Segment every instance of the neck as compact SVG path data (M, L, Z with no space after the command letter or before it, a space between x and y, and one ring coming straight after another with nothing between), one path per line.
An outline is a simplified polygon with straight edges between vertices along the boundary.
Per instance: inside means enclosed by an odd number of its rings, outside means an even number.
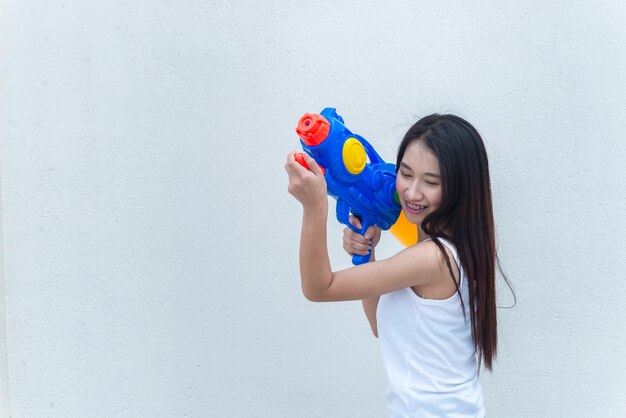
M417 225L417 230L418 238L417 243L419 243L423 241L429 237L424 233L424 232L421 227L421 225Z

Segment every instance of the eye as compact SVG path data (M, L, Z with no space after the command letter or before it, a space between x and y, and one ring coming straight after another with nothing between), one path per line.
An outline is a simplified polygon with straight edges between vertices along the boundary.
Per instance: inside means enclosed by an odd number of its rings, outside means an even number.
M403 172L401 171L400 173L403 178L411 178L411 175L405 172Z
M430 181L426 181L425 183L431 186L435 186L439 185L439 183Z

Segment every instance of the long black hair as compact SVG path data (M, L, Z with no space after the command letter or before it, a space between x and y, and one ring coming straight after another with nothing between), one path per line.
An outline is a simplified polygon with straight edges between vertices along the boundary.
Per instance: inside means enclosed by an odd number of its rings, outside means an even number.
M496 266L500 269L497 257L490 181L487 155L482 139L476 129L464 119L451 114L432 114L421 119L408 130L399 146L396 167L399 167L408 145L415 141L421 141L438 159L440 170L442 190L442 201L438 208L424 218L421 228L435 243L442 252L462 303L463 311L465 315L465 303L462 299L458 283L454 279L448 255L439 239L445 239L455 246L467 278L473 342L480 359L490 371L497 352L497 328L495 274ZM510 284L503 273L505 281Z

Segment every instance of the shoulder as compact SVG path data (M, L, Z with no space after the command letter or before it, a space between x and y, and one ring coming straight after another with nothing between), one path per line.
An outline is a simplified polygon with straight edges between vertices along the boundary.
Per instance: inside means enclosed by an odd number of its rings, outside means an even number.
M454 259L456 254L456 250L455 246L446 240L440 239L441 249L433 239L429 239L413 245L403 250L396 255L400 259L408 259L419 260L419 262L428 264L433 267L442 263L443 261L445 264L442 248L448 256Z
M403 272L405 276L411 277L410 281L412 286L419 286L430 285L438 282L442 279L449 276L449 271L445 257L442 251L442 248L447 255L456 277L458 273L455 260L456 250L453 245L446 241L440 240L442 246L441 250L434 240L429 239L409 247L403 250L387 261Z

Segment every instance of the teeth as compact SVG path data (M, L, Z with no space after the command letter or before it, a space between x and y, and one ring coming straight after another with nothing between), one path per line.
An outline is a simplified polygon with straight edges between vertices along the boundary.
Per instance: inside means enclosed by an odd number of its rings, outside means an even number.
M426 208L426 206L415 205L408 202L407 201L407 206L412 209L417 210L422 210Z

